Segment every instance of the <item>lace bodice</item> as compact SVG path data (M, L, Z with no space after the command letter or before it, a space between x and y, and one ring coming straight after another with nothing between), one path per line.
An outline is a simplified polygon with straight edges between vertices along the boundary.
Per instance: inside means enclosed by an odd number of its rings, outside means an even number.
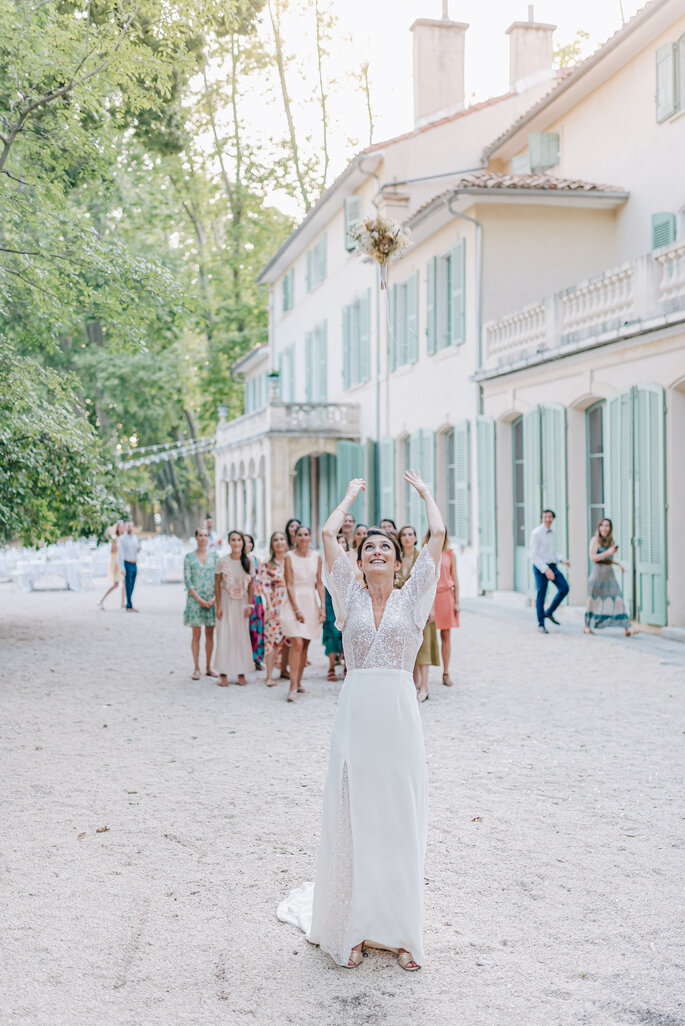
M439 570L425 546L421 551L411 571L411 575L402 589L394 589L388 598L380 625L376 630L370 594L357 581L347 555L343 551L336 559L326 578L336 614L336 626L342 631L346 665L348 669L396 669L412 672L418 650L423 638L423 630L434 601Z

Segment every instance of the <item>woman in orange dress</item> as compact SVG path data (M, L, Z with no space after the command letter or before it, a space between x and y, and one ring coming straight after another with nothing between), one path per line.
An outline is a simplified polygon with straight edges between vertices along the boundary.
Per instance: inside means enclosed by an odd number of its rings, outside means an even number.
M453 686L449 672L449 666L451 654L451 629L459 626L459 590L455 555L450 545L449 539L446 534L443 544L443 549L441 554L440 571L435 602L435 624L440 633L443 670L442 681L445 686ZM429 533L424 541L425 545L429 537Z

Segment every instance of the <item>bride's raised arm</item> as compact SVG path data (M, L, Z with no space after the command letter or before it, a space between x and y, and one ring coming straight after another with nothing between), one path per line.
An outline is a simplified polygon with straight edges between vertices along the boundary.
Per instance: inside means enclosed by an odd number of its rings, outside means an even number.
M322 529L322 536L326 566L329 571L333 564L342 551L337 541L337 536L340 532L345 516L361 490L365 490L365 480L359 478L350 481L344 498L340 504L333 509Z
M427 524L431 535L427 545L428 550L435 563L439 566L446 531L446 527L441 513L427 485L414 470L410 469L405 472L404 478L419 494L423 500L426 508Z

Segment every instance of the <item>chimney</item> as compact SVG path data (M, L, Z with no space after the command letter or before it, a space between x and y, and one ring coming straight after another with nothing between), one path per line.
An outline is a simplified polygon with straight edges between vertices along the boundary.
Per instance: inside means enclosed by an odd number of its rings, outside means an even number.
M534 4L528 4L528 20L524 22L515 22L505 31L510 37L510 87L512 91L521 92L538 82L553 76L553 34L556 29L555 25L534 22Z
M417 19L409 30L413 33L413 65L414 119L415 127L444 116L464 109L464 50L465 34L469 24L452 21L447 14L447 3L443 0L443 16L441 20Z

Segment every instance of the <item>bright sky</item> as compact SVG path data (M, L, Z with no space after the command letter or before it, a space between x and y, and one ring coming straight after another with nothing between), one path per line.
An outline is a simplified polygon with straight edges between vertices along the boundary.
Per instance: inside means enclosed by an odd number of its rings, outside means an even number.
M373 99L378 121L377 140L398 134L412 127L412 58L410 25L419 17L438 18L442 17L442 0L343 0L337 6L341 27L352 34L358 49L369 57ZM451 19L469 24L466 39L465 89L468 102L478 101L506 92L509 84L509 38L504 32L515 21L526 21L528 16L528 0L449 0L449 15ZM592 52L622 25L622 12L628 21L643 4L645 0L538 0L534 5L534 20L558 25L554 44L561 45L571 41L579 28L590 34L587 53Z

